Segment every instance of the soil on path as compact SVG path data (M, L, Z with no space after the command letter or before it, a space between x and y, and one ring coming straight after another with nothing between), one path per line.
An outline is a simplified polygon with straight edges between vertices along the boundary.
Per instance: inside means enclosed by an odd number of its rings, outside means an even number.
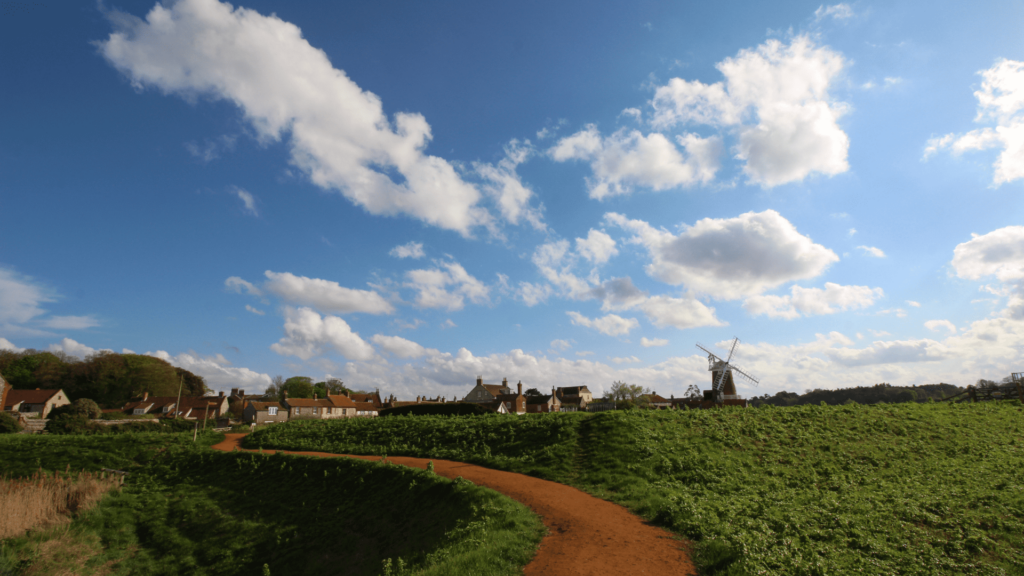
M526 505L541 517L549 532L543 539L535 558L525 567L524 574L543 576L606 576L633 575L666 576L696 575L696 571L688 555L682 548L686 543L665 530L652 526L620 506L597 498L569 486L520 474L489 469L470 464L443 460L433 460L435 473L450 479L461 477L504 494ZM212 448L223 451L244 450L240 444L245 434L226 434L226 439ZM388 456L387 461L396 464L425 469L430 459ZM280 451L289 454L324 457L348 457L374 461L379 460L378 456L347 455L317 452ZM263 453L274 454L273 449Z

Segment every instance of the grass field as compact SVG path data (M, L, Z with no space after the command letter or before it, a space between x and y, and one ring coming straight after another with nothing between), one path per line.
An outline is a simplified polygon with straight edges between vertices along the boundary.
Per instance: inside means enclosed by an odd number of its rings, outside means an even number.
M333 422L299 422L265 428L247 439L251 446L371 454L386 453L461 460L527 473L570 484L622 505L697 542L697 560L704 574L1024 574L1024 413L1018 402L1007 403L810 406L787 408L619 412L533 416L411 417Z
M119 436L0 437L0 462L24 462L11 470L18 475L22 470L114 467L130 471L124 487L67 526L3 541L0 557L0 574L48 574L85 564L84 572L111 574L431 574L517 574L531 557L544 531L539 519L519 503L463 480L451 481L421 470L349 459L321 459L292 456L212 452L202 445L191 446L191 435L135 434ZM209 434L206 445L219 438Z

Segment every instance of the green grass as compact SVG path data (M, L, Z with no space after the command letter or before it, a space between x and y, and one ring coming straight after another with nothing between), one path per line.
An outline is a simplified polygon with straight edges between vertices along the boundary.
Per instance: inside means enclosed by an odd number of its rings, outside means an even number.
M84 567L85 572L106 566L112 574L270 574L517 574L532 556L544 532L541 521L525 507L497 493L460 479L452 481L421 470L349 459L326 459L295 456L213 452L165 434L154 434L147 438L137 435L135 444L125 442L126 436L63 436L0 444L0 457L33 447L45 469L63 469L61 458L131 467L131 474L122 491L108 496L96 508L77 518L69 529L49 530L4 542L0 565L24 570L34 562L50 561L40 556L40 545L60 538L90 551Z
M338 452L402 454L469 461L529 473L574 485L618 503L697 542L697 561L705 574L1024 574L1024 414L1018 402L999 403L808 406L785 408L618 412L519 417L413 418L288 424L262 430L248 439L252 445Z

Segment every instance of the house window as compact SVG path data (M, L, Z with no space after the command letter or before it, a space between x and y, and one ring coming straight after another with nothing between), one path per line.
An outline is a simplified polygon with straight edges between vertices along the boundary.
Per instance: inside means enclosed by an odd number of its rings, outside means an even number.
M312 409L312 413L315 414L319 413L318 412L318 408L314 407Z
M269 407L268 410L268 415L271 416L276 416L277 414L277 407Z
M145 413L145 409L137 408L133 410L133 415L141 415Z

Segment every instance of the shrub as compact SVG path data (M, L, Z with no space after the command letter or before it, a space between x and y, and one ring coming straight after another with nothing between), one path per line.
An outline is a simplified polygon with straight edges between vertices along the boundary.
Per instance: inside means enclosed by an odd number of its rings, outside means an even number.
M0 434L9 433L17 433L22 429L19 420L13 415L2 412L0 412Z
M128 415L121 411L115 412L103 412L100 417L101 419L106 420L122 420L130 418Z
M429 404L420 404L386 409L379 412L379 416L388 416L411 415L422 416L431 415L454 416L480 415L493 413L492 411L478 404L458 402L459 403Z
M64 413L50 419L46 426L46 431L52 434L62 435L63 434L90 434L98 432L102 425L92 423L85 415Z
M62 414L71 414L84 416L90 419L98 419L103 413L96 402L87 398L80 398L69 404L55 408L48 414L51 419Z

